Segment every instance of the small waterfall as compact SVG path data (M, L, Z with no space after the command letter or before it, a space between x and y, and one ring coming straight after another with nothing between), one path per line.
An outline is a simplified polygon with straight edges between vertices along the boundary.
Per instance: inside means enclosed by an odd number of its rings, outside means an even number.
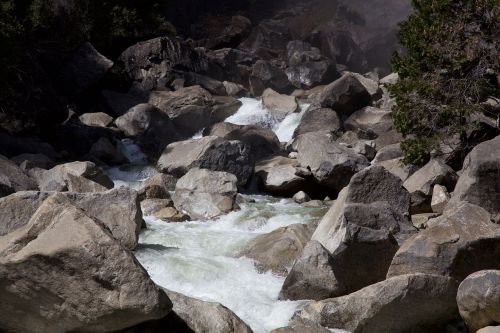
M276 134L280 142L288 142L292 137L295 130L300 123L303 115L309 106L309 104L301 104L300 106L301 112L290 114L285 119L281 120L274 117L262 104L260 100L252 98L241 98L242 105L238 111L232 116L226 119L225 122L241 125L252 125L273 130Z

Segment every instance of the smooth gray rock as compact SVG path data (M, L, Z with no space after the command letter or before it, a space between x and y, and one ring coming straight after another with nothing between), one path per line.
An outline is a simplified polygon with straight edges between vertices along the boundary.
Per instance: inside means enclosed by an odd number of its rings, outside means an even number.
M147 273L130 252L114 239L106 228L77 208L63 194L55 194L46 200L32 217L27 225L5 236L0 238L0 290L2 294L0 301L0 329L10 332L106 332L119 330L145 321L162 318L170 311L172 304L166 295L152 282Z
M255 174L261 179L265 191L278 195L284 195L291 196L305 188L307 182L305 178L299 174L298 166L298 162L295 160L280 156L275 157L260 161L255 165Z
M175 193L173 197L174 205L179 211L187 214L193 219L212 219L232 211L235 206L235 199L237 192L237 178L232 174L226 172L214 171L203 169L193 168L177 181Z
M355 333L404 333L408 332L425 333L434 333L443 332L445 326L457 316L457 307L455 299L458 284L452 278L434 275L414 274L395 277L366 287L349 295L311 303L298 310L292 319L292 323L301 324L315 323L328 328L342 329Z
M283 120L287 116L291 114L299 111L299 106L296 97L280 94L270 88L268 88L263 92L262 97L262 102L263 106L267 108L274 117L279 120Z
M428 221L428 228L408 239L403 243L393 259L387 275L389 277L406 274L420 273L446 275L461 281L470 274L479 270L500 268L500 226L491 221L491 215L481 207L465 202L458 202L447 206L442 216Z
M488 326L492 326L500 323L500 270L485 270L471 274L460 284L457 295L457 302L461 316L464 320L467 326L472 333Z

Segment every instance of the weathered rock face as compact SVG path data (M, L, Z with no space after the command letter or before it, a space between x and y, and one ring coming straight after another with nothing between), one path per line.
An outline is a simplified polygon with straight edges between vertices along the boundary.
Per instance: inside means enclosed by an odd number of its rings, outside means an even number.
M135 142L141 147L142 151L152 159L158 158L166 145L178 140L178 134L174 125L170 118L163 112L157 108L149 104L139 104L131 109L122 116L116 119L116 125L127 137L133 137Z
M268 62L260 60L254 64L249 78L250 90L253 96L261 96L266 88L270 88L279 93L288 94L293 91L293 87L290 83L286 74L284 71Z
M184 80L185 86L200 86L211 94L221 96L226 96L227 94L224 86L221 81L206 76L191 72L186 72L182 74L182 80Z
M435 185L433 189L431 204L432 211L435 213L442 213L444 210L450 199L450 196L446 188L446 187L439 185Z
M324 328L317 326L310 326L296 325L294 326L290 326L276 329L271 331L270 333L330 333L331 331L325 328Z
M79 119L82 123L88 126L106 127L110 125L112 123L113 119L112 117L105 113L101 112L96 112L98 113L86 113L80 116Z
M230 310L221 304L202 301L194 298L188 297L176 292L165 290L173 304L173 310L187 325L191 329L195 332L216 333L252 333L251 328L246 324L235 314Z
M421 231L416 235L405 241L394 257L387 275L389 277L406 274L417 273L436 274L450 276L460 281L473 272L484 269L500 269L500 226L491 222L491 216L487 211L477 206L464 202L457 203L448 205L442 216L428 222L428 228Z
M408 192L403 188L401 180L380 166L372 166L358 173L352 178L348 187L341 191L338 198L328 212L321 221L312 238L320 243L331 253L334 263L335 276L341 289L336 291L338 296L341 292L349 293L360 289L368 285L384 280L394 255L402 242L416 232L410 221L409 209L410 205L410 197Z
M72 193L72 192L61 194L65 197L75 206L84 211L86 215L103 223L116 239L121 242L124 246L132 250L137 246L138 237L142 222L142 215L136 191L123 187L105 192L95 193ZM27 224L34 213L51 194L48 192L42 192L29 191L25 192L19 192L4 198L0 199L0 207L5 214L0 219L0 236L11 232Z
M257 267L261 272L271 271L277 274L286 274L288 270L302 250L310 238L314 230L314 225L294 224L289 226L278 229L270 233L258 236L247 245L245 249L240 252L238 256L244 256L253 259L257 262Z
M23 153L12 158L11 160L17 164L22 170L26 171L35 167L45 169L49 169L57 164L51 159L47 156L43 154L37 154Z
M475 332L482 328L500 323L500 270L486 270L474 273L466 278L460 285L457 294L457 301L460 313L470 331Z
M466 201L484 208L492 214L495 220L500 220L500 158L500 136L492 140L481 143L473 149L465 159L464 164L463 171L459 179L452 198L453 201Z
M2 292L0 311L0 328L7 331L36 332L44 331L57 332L79 331L84 332L105 332L119 330L144 321L161 318L167 314L172 306L168 298L150 279L147 273L137 262L131 253L123 248L100 223L95 221L73 205L62 194L56 194L44 202L33 216L28 225L0 238L0 288Z
M194 86L183 88L173 92L163 91L155 91L150 94L149 103L157 107L169 116L182 138L183 137L190 137L197 132L210 125L212 108L215 102L209 92L199 86Z
M354 112L370 104L371 100L370 95L366 89L355 76L347 74L325 87L319 98L319 101L322 107L333 109L343 117L348 117Z
M235 140L239 141L251 147L251 154L256 162L271 155L275 155L281 151L281 146L279 140L276 135L272 130L250 125L237 125L229 123L218 123L204 131L203 135L212 136L218 136L230 141Z
M205 46L208 49L219 49L227 47L236 47L240 43L247 37L251 30L252 22L246 17L239 15L231 17L231 21L217 35L207 39Z
M0 154L0 197L2 197L18 191L34 190L38 187L35 181L25 174L16 164Z
M357 154L352 150L342 146L335 142L331 135L324 133L311 132L298 136L295 141L294 147L298 153L298 162L302 167L310 169L316 180L320 184L328 187L335 191L339 191L348 184L352 176L369 165L368 161L364 156Z
M210 121L211 124L222 122L229 117L235 114L239 109L242 105L242 102L237 99L233 97L227 96L213 96L215 104L212 109Z
M142 189L146 189L146 188L154 186L158 186L163 188L165 192L171 191L175 191L175 186L178 180L177 178L171 175L170 175L159 173L147 179L143 184Z
M231 48L226 48L207 52L208 62L208 68L206 72L207 75L221 81L227 80L247 87L249 83L249 78L251 71L251 67L258 59L255 54Z
M374 165L378 165L382 166L388 170L388 171L397 176L404 182L415 172L419 169L415 166L411 165L403 165L402 161L403 155L399 144L393 144L382 148L378 151L371 163Z
M158 87L164 87L175 67L183 68L193 72L198 72L207 68L207 60L204 54L200 51L190 46L187 42L183 42L169 37L160 37L133 45L124 51L120 57L120 60L123 64L126 72L133 80L139 82L142 88L148 90L152 90Z
M297 161L287 158L281 156L277 156L269 159L263 160L257 163L255 169L256 175L262 180L263 186L265 191L278 195L283 195L290 196L307 187L307 181L300 172Z
M63 66L60 87L65 94L72 97L84 91L98 82L113 65L113 62L105 57L96 50L89 42L85 43L74 52Z
M301 255L295 262L286 279L280 292L279 298L283 300L299 300L304 299L321 300L344 294L344 287L339 285L339 282L335 276L334 262L328 251L317 241L310 240L304 248Z
M30 174L36 181L41 191L59 191L82 192L101 192L113 188L114 184L105 173L92 162L72 162L56 166L50 170L34 169L30 169Z
M327 108L322 108L317 104L312 104L306 111L301 120L299 125L296 129L294 133L294 137L311 132L337 132L341 128L339 119L337 114L334 110Z
M278 93L272 89L268 88L263 92L262 97L262 103L270 112L276 119L281 120L285 118L286 116L295 112L299 111L299 106L296 98L292 96L284 95Z
M226 213L232 211L235 205L235 199L237 192L237 178L231 173L194 168L189 171L177 182L175 194L173 197L174 205L180 212L184 212L194 219L211 219Z
M197 167L217 171L225 171L233 174L238 177L238 185L245 185L253 170L253 162L250 155L250 147L238 141L229 141L222 138L211 136L195 139L172 143L166 147L157 163L157 167L160 172L171 174L177 177L181 177L187 173L190 169Z
M346 296L311 303L295 313L292 321L299 323L317 323L328 328L344 329L354 333L379 333L392 332L396 333L411 332L443 332L445 326L457 316L457 309L455 298L458 285L454 280L448 277L420 274L414 274L395 277L367 287Z
M143 213L144 216L151 216L165 208L172 207L173 207L173 201L170 199L146 199L142 201L141 202L141 209Z
M366 107L362 109L355 112L347 118L344 124L345 130L359 133L360 132L365 132L377 136L380 134L388 132L394 128L394 124L391 115L391 111L384 110L373 107Z
M297 40L288 43L287 50L288 67L285 71L290 82L297 88L309 89L315 86L330 83L340 76L336 69L335 62L322 56L321 51L317 48L312 47L309 43Z

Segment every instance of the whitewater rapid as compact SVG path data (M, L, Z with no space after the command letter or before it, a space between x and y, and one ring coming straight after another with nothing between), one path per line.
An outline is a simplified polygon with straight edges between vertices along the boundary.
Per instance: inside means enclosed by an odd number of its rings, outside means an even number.
M294 312L302 302L292 301L278 301L278 295L285 278L271 273L259 273L252 260L244 257L237 258L238 253L255 237L295 223L312 223L322 217L327 210L323 208L306 208L288 199L282 199L266 196L244 196L246 203L240 204L242 208L212 221L196 221L177 223L170 223L147 216L143 217L148 227L141 232L136 257L149 273L154 282L163 287L201 300L221 303L231 310L250 326L255 333L266 333L276 328L286 326ZM301 112L290 115L281 121L275 120L257 99L243 98L240 110L225 121L243 125L255 125L272 129L283 143L292 138L293 133L308 105L301 105ZM145 156L132 141L127 139L122 141L121 148L131 164L124 166L111 168L106 171L117 186L126 186L136 189L140 188L144 180L157 173L155 168L147 164Z

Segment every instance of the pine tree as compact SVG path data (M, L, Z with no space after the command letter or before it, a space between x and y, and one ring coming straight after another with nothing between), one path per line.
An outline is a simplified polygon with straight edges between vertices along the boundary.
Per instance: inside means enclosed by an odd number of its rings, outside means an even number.
M452 137L458 138L463 153L470 149L466 134L476 125L469 117L478 111L497 117L485 102L489 96L500 96L499 84L500 76L499 62L500 54L500 0L413 0L413 6L415 11L401 26L398 37L405 50L404 54L396 54L393 59L393 68L399 73L400 81L389 88L397 102L393 114L396 126L405 137L402 148L405 155L404 163L422 164L428 159L431 151L439 148L439 142Z

